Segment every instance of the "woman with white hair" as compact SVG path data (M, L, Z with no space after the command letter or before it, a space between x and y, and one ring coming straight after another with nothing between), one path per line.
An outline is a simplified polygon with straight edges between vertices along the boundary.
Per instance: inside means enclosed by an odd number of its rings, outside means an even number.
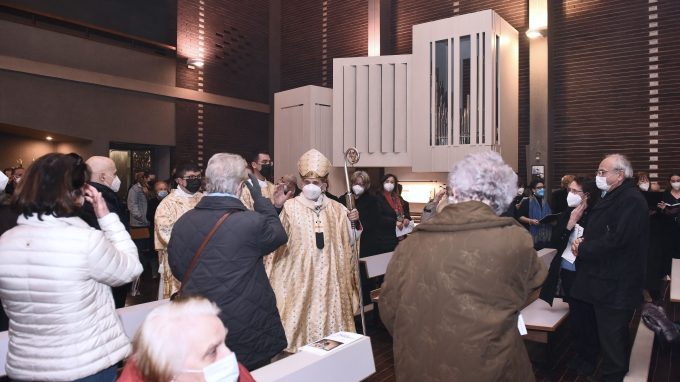
M220 319L232 332L226 343L235 353L239 359L250 371L269 363L270 359L286 347L286 338L277 307L275 296L266 274L262 258L287 242L287 236L274 207L268 198L263 197L257 179L250 174L252 182L246 182L246 161L236 154L220 153L214 155L209 161L206 169L207 193L195 207L186 213L175 223L168 248L169 264L174 276L182 282L182 296L201 295L216 303L221 308ZM248 211L239 198L244 182L249 189L254 201L254 211ZM278 185L275 198L285 198L282 185ZM194 256L202 248L199 257ZM209 232L215 232L211 238Z
M426 380L431 381L534 381L534 375L523 341L517 329L518 314L532 291L541 285L546 275L546 268L538 261L530 234L513 218L497 216L506 210L516 191L517 175L494 151L469 155L452 167L448 180L451 191L450 204L430 220L419 225L411 236L398 246L386 273L380 300L380 314L383 322L393 337L396 381Z
M218 316L220 309L213 303L202 297L194 297L186 299L180 299L158 307L150 312L137 332L133 341L133 354L127 361L119 382L205 382L219 381L228 382L249 382L254 380L245 367L237 362L235 355L225 344L227 330Z

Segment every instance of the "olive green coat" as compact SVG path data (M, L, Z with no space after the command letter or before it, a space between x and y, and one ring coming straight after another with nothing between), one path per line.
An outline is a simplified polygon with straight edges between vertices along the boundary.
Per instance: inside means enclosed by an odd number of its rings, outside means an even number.
M534 381L534 376L525 346L517 328L518 313L533 290L540 286L546 277L547 271L537 257L530 234L512 218L499 217L485 204L475 201L449 205L429 221L419 225L414 233L399 245L387 270L380 298L381 319L393 337L396 381Z

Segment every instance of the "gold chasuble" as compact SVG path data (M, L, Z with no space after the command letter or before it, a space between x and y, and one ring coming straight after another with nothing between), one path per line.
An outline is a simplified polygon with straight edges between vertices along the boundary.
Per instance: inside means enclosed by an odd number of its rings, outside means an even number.
M354 313L359 309L359 297L350 236L350 225L345 206L323 196L317 201L310 201L301 195L286 202L281 213L280 218L289 238L288 243L280 248L265 261L271 284L276 295L277 305L283 324L288 342L287 352L296 352L297 348L339 331L355 332Z
M252 211L254 210L254 201L250 192L248 188L244 184L242 188L241 198L240 198L242 202L246 208ZM276 185L266 180L266 186L263 187L261 183L261 190L262 196L270 200L274 205L274 196L276 189Z

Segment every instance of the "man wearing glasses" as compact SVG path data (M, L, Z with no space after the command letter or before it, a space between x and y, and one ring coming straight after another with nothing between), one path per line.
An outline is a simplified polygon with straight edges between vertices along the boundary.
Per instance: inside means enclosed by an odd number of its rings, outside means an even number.
M177 187L159 203L154 219L155 229L155 248L158 252L160 267L159 271L161 278L159 289L159 299L169 298L174 293L178 291L180 283L172 274L168 262L168 254L167 249L174 225L182 215L196 206L203 196L200 190L202 183L201 170L195 163L185 163L177 167L174 177Z
M623 155L615 154L608 156L600 163L596 180L597 186L603 193L602 199L593 208L583 237L575 240L572 246L572 252L577 256L576 265L577 271L570 295L576 299L591 304L594 310L603 362L601 368L603 381L622 381L628 370L629 364L629 324L635 309L640 306L645 278L646 259L649 242L649 228L647 204L633 179L633 170L630 163Z
M259 183L262 195L273 203L275 203L274 194L276 190L276 186L270 181L273 177L273 162L269 153L263 150L255 150L250 156L249 166ZM249 210L253 210L254 202L249 190L244 186L241 199L244 204ZM278 211L283 205L275 205Z

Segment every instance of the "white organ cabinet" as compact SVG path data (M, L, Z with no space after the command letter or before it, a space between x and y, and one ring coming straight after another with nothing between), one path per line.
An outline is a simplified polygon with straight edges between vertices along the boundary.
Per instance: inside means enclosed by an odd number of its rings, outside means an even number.
M325 153L335 166L343 166L345 149L355 146L362 155L358 167L412 167L413 172L448 172L452 164L468 153L489 150L498 151L507 163L517 170L518 154L518 32L494 11L488 10L413 26L413 54L407 55L346 58L334 58L332 98L330 89L307 87L279 93L275 96L276 171L293 172L298 156L312 146Z
M488 10L413 26L412 89L412 146L412 166L414 172L432 171L437 172L450 170L451 164L461 159L466 154L486 150L498 151L507 163L517 170L518 148L518 32L494 11Z

